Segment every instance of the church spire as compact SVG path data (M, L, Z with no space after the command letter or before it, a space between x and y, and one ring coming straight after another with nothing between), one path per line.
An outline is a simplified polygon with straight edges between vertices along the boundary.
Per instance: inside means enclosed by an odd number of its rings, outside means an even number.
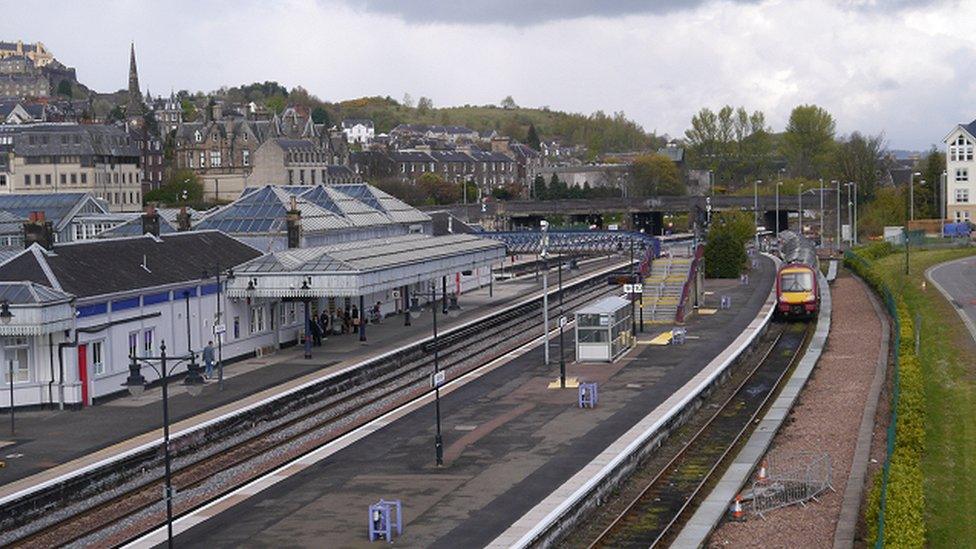
M130 61L129 74L127 115L131 117L142 114L143 108L142 97L139 85L136 61L134 47L134 43L130 44Z

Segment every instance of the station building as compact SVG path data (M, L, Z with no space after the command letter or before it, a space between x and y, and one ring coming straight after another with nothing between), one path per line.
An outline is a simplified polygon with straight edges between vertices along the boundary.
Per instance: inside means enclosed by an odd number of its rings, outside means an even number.
M448 301L468 290L490 283L491 265L505 260L505 244L470 234L433 235L430 217L368 185L288 188L269 186L247 192L241 199L202 219L194 230L176 230L155 210L105 231L139 235L56 243L42 219L26 222L27 247L0 262L0 351L3 357L1 407L10 406L8 386L12 386L15 406L83 406L124 391L130 355L158 355L164 341L169 356L199 353L215 333L215 326L223 326L222 355L224 362L267 353L303 340L308 316L356 309L363 320L376 305L383 316L406 312L410 306L433 299ZM367 322L359 323L358 338L367 339ZM151 382L156 374L145 367L143 373Z

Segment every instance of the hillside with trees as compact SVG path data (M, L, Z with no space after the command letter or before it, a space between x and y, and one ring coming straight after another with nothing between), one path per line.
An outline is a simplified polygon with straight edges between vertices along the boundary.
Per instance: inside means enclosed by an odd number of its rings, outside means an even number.
M430 98L422 97L415 100L407 94L399 101L389 97L366 97L336 102L323 101L299 86L289 90L275 82L264 82L217 90L209 94L181 92L177 95L185 102L185 110L192 118L194 111L201 111L211 97L239 104L254 102L278 113L290 104L308 108L318 123L338 124L344 118L367 118L373 121L377 133L386 133L399 124L461 125L479 131L494 131L538 148L539 140L558 140L564 145L585 146L591 159L608 152L621 152L654 149L664 144L664 139L646 131L622 112L608 114L598 111L589 115L552 110L547 107L535 108L520 108L510 96L502 99L498 105L472 105L437 107Z

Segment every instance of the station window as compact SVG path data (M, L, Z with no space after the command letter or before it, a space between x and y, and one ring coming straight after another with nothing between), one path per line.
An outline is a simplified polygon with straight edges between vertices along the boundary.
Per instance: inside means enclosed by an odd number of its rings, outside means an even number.
M138 356L138 338L139 334L138 331L133 331L128 334L128 356Z
M146 329L143 333L143 351L145 355L152 355L154 348L154 329Z
M28 339L24 337L9 337L4 339L4 351L3 349L5 363L4 374L4 379L8 384L11 380L10 375L12 371L14 383L30 381L30 374L29 351Z
M103 375L105 372L105 366L103 354L103 341L97 341L90 344L92 368L95 375Z

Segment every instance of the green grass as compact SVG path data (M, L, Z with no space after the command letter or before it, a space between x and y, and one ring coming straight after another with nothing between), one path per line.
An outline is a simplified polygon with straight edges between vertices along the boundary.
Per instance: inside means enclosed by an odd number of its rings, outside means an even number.
M920 357L924 379L926 417L925 422L926 451L922 459L928 544L933 547L965 547L976 543L976 417L976 361L967 340L970 336L951 306L933 286L923 289L924 272L928 267L946 261L976 254L976 248L913 251L910 255L910 275L904 275L904 253L898 253L876 261L892 291L903 296L913 318L919 318L921 325Z

